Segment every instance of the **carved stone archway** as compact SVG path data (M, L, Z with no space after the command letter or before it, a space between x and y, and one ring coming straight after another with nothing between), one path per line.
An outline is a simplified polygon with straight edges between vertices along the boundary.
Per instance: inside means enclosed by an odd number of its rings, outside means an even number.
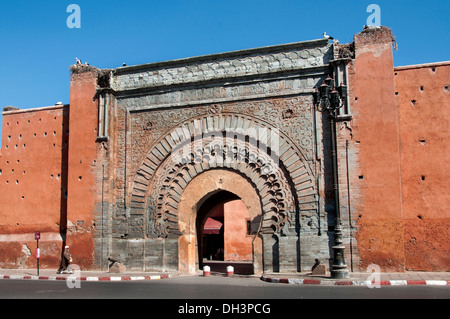
M255 263L261 269L264 254L264 269L277 267L271 261L278 253L278 240L282 236L298 236L298 217L303 205L302 198L315 193L314 178L300 150L284 135L267 123L240 114L216 114L186 121L160 139L150 150L136 173L131 194L129 223L131 231L144 232L146 238L179 240L179 271L191 273L195 268L196 250L191 228L186 228L183 219L195 218L192 210L204 197L197 198L197 202L187 208L188 213L182 208L185 191L196 178L204 174L217 174L218 170L229 172L248 182L247 190L253 189L259 199L258 215L261 221L258 236L268 239L262 241L261 254L253 254L261 259ZM202 195L206 197L217 189L212 187ZM188 257L183 257L186 251ZM234 193L233 189L228 190Z
M261 233L281 233L288 219L288 212L295 210L295 199L288 179L277 160L251 143L237 139L222 136L211 135L196 142L195 141L175 150L160 166L155 173L156 177L150 187L147 206L149 211L148 235L163 238L173 235L178 235L181 230L177 212L183 190L196 176L206 171L221 168L233 171L247 178L260 197L261 208L264 213L264 217L261 229Z
M179 246L179 272L191 274L197 271L199 262L198 258L196 221L198 210L207 199L218 192L225 191L231 192L240 198L246 206L252 223L258 224L262 217L260 200L259 196L251 183L246 178L239 174L230 170L220 168L209 170L195 177L183 191L178 209L178 217L180 229ZM261 237L255 234L252 239L254 273L262 273L263 266L262 261L262 244Z

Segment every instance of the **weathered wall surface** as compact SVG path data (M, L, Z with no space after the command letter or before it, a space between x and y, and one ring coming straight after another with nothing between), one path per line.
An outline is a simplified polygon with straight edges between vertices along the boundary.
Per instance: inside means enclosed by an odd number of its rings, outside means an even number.
M397 100L399 113L401 156L401 173L404 230L405 268L410 269L428 271L448 271L450 263L450 244L448 240L450 233L450 217L448 208L450 207L450 173L449 169L450 157L450 94L449 90L450 80L450 62L400 67L394 69L395 83L395 95Z
M118 187L114 192L114 209L111 222L112 244L110 254L120 256L133 269L149 268L157 256L175 255L167 249L179 249L181 255L184 248L160 244L179 236L177 218L183 212L177 211L184 188L198 175L210 170L225 168L243 175L260 191L264 220L262 230L268 232L277 232L276 236L267 235L266 245L267 267L292 271L304 267L310 268L318 255L325 259L329 257L328 238L318 236L318 227L326 227L325 209L319 216L315 171L316 116L312 98L313 88L328 71L328 63L333 57L331 46L326 39L300 43L136 66L117 68L110 86L115 91L117 120L114 133L113 157L116 161L110 174ZM255 163L254 168L246 156L244 144L253 141L254 145L268 143L258 133L278 131L279 145L270 145L269 154L280 158L280 169L272 176L264 175L261 168L268 163ZM215 150L203 142L194 152L200 162L194 165L170 164L171 151L180 145L196 148L195 139L215 136L225 135ZM244 136L242 144L232 148L226 137ZM230 156L234 158L227 163L220 161L207 163L206 157L213 158ZM147 247L152 243L165 247L162 252L158 249L151 253ZM127 245L146 248L130 250Z
M36 264L36 242L34 238L34 231L41 231L40 247L41 251L40 267L59 267L62 244L64 239L67 186L68 117L68 106L54 106L45 108L30 110L12 110L3 112L3 138L0 158L0 267L34 268Z
M355 58L349 68L349 81L352 118L352 132L353 142L349 144L353 153L358 154L350 169L353 173L358 175L358 179L353 179L355 188L353 194L358 195L352 202L354 222L357 229L356 237L361 260L361 268L365 269L372 263L379 265L385 271L401 271L405 270L403 211L401 193L401 172L400 161L399 120L394 88L393 60L392 51L392 35L390 30L386 28L379 29L368 29L355 36Z
M104 141L99 141L99 100L97 94L99 70L94 68L72 72L71 78L70 97L70 125L68 163L69 167L68 176L67 221L68 225L67 234L67 242L71 248L71 252L74 256L74 262L83 269L96 267L95 258L94 239L96 235L97 225L102 225L102 202L104 171L102 157L106 145Z
M0 267L34 267L36 261L34 231L41 231L40 246L41 250L40 267L51 268L59 268L63 245L70 245L75 263L84 269L95 267L95 257L94 242L97 228L102 229L103 221L96 219L102 216L102 185L104 174L105 144L98 140L98 129L99 125L97 89L99 70L95 68L90 68L81 72L73 72L71 80L71 105L59 106L28 110L11 110L4 112L3 131L3 146L0 159L0 244Z
M389 28L369 29L355 36L356 57L350 65L350 97L352 114L351 129L351 139L346 146L350 154L349 169L353 230L356 234L361 270L373 263L379 265L383 271L403 271L407 270L442 271L449 270L449 216L447 208L450 201L448 193L449 132L448 128L450 67L448 62L393 68L392 53L392 37ZM344 167L344 146L341 140L341 163ZM342 124L341 137L346 135L346 130Z
M373 262L385 271L424 270L449 270L449 176L448 169L449 137L448 128L450 63L393 68L391 30L382 27L363 30L351 45L334 46L325 39L107 70L86 66L74 66L71 81L70 105L23 111L14 109L3 112L3 146L0 152L0 267L33 267L35 263L34 231L41 231L41 266L58 267L62 245L69 244L76 263L84 269L108 269L108 257L123 262L129 270L196 272L198 268L197 215L201 205L223 190L241 198L247 207L252 225L256 229L251 253L235 251L235 255L252 255L255 271L309 271L316 258L331 262L335 216L330 147L330 119L316 109L313 100L314 88L330 74L338 84L345 81L349 89L348 102L340 112L337 125L339 196L347 263L353 271L364 270Z
M224 219L226 227L224 233L224 239L225 243L224 252L224 260L233 261L253 261L252 238L247 232L247 220L250 220L250 216L244 203L240 200L234 200L224 204Z

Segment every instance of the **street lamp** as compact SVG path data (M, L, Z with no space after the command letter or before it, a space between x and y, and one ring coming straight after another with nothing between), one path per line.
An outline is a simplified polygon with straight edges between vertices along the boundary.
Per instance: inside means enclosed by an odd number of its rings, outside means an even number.
M345 263L344 254L344 248L342 237L342 231L340 211L339 196L337 158L336 123L338 111L342 106L347 97L347 87L343 84L342 84L336 88L333 84L333 79L328 75L321 85L316 89L314 94L315 104L317 108L320 112L328 111L330 116L331 130L331 150L333 173L333 185L335 204L335 218L334 241L333 249L334 259L331 269L331 277L335 279L349 278L349 272Z

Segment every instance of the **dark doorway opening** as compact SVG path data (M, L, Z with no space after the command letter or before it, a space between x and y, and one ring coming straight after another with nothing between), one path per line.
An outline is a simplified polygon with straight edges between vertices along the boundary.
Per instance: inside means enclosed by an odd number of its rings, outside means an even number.
M202 241L203 248L202 255L204 260L224 260L224 218L223 205L218 205L210 214L206 220L203 226Z

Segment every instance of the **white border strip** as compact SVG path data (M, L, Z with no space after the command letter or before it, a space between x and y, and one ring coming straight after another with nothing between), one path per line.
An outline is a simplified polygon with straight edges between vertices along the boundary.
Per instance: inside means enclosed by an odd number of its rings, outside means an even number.
M448 285L447 281L445 280L425 280L427 286L428 285L437 285L441 286Z

